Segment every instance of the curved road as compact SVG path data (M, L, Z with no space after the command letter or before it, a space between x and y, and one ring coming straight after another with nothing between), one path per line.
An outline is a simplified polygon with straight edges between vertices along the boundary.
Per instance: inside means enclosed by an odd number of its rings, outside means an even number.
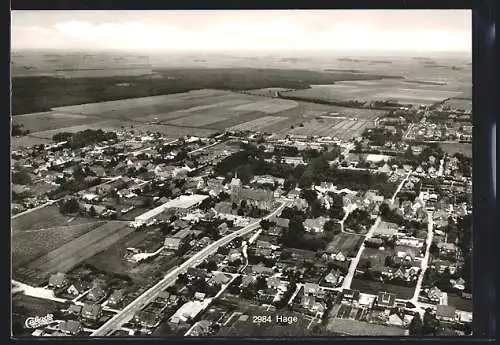
M149 303L154 300L158 293L175 282L177 276L191 267L194 267L211 254L216 252L218 248L227 244L236 238L246 234L256 229L259 225L261 218L253 223L241 229L226 236L211 244L194 255L182 264L168 273L163 279L128 305L119 313L113 317L101 327L93 332L90 336L105 336L112 331L117 329L130 320L136 312L140 311L145 306ZM267 219L273 217L283 210L287 203L282 203L277 209L262 219Z

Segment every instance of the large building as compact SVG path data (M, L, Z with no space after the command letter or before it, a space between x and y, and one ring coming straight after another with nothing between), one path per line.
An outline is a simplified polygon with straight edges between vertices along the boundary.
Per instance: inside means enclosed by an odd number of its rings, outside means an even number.
M205 195L195 194L193 195L182 195L175 199L168 201L165 203L136 217L132 225L138 227L151 221L157 219L165 217L169 214L180 214L184 215L197 206L204 200L210 196Z
M273 207L274 199L274 195L273 191L264 189L245 188L241 185L241 181L235 176L231 182L231 201L239 205L244 199L249 205L258 207L260 209L268 210Z

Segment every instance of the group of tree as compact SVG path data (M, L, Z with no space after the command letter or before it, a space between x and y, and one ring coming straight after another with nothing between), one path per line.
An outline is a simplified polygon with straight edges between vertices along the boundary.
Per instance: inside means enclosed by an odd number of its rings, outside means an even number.
M58 133L53 136L53 141L56 142L68 141L71 148L74 149L80 148L101 142L106 141L112 140L116 140L117 136L115 132L106 132L101 129L94 130L92 129L87 129L85 130L74 133L64 132Z
M25 130L23 124L18 124L12 123L12 127L11 134L13 136L21 136L29 134L30 132L29 130Z
M60 201L59 205L59 209L62 214L73 214L79 212L80 208L80 206L78 202L75 198L72 198L64 200L64 199Z
M345 222L346 227L353 230L358 233L364 230L368 229L373 225L374 221L371 217L370 213L365 210L361 209L356 209L350 213Z
M31 184L32 180L30 173L25 169L19 169L21 170L14 171L12 174L12 181L11 179L12 184L27 185Z

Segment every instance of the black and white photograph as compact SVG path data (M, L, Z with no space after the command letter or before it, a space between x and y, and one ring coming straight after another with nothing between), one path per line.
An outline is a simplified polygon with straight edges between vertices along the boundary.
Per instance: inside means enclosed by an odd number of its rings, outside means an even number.
M49 10L12 10L11 15L11 336L16 337L311 337L376 336L420 337L473 336L472 231L472 10L153 10L147 11Z

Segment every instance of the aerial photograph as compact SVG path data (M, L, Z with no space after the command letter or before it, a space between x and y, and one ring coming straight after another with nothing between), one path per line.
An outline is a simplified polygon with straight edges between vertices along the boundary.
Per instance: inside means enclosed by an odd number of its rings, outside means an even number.
M11 337L330 337L363 336L436 337L473 335L472 319L472 16L469 10L174 10L166 11L11 11Z

